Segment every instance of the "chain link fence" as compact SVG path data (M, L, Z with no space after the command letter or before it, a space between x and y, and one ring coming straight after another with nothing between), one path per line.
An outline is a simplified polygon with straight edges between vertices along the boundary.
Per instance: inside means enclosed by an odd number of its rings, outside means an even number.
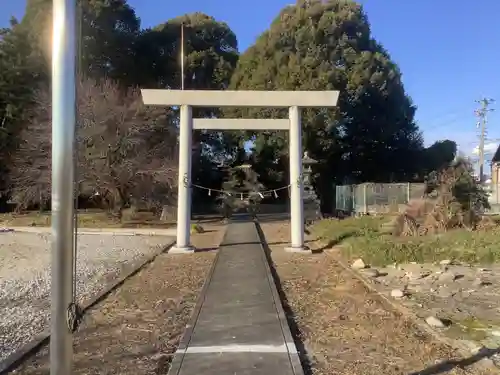
M489 183L485 184L484 185L486 192L487 190L488 196L488 200L490 207L487 211L488 214L490 214L496 215L500 214L500 185L498 184L493 184Z
M348 213L361 214L378 214L398 212L402 212L411 199L419 198L423 196L425 189L425 183L365 183L356 185L339 185L335 187L336 193L336 210Z

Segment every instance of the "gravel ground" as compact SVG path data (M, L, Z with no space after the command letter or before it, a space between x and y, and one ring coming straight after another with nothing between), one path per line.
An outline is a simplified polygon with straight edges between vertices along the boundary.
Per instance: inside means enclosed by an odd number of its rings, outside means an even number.
M50 309L51 236L47 234L23 233L9 232L11 233L0 233L0 362L23 345L48 328ZM93 235L79 235L78 240L77 271L77 287L78 301L81 303L96 295L125 268L130 267L157 251L172 240L167 237Z
M173 354L189 320L200 290L216 254L212 249L216 249L222 238L224 226L210 226L206 233L193 235L192 242L194 246L205 251L192 254L161 254L156 259L114 291L85 315L84 321L74 336L73 374L120 375L167 374ZM49 364L48 347L44 348L13 372L25 375L49 375Z
M332 256L325 253L312 255L292 254L284 252L283 248L289 240L289 223L277 222L261 224L271 249L271 255L290 309L289 313L297 325L298 333L308 353L308 358L311 362L311 373L315 375L352 375L356 374L371 375L385 374L390 375L435 375L439 374L458 375L483 375L497 373L476 366L480 359L472 355L468 358L462 358L459 353L452 348L438 342L419 330L412 322L394 311L375 293L369 290L356 278L339 265Z

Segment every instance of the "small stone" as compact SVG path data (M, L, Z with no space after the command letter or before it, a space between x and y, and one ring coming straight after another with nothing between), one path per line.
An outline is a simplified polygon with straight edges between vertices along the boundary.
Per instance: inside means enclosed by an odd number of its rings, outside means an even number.
M492 284L486 280L485 280L481 278L477 278L472 282L473 287L478 287L490 285Z
M427 270L423 270L421 271L416 271L408 272L406 273L406 277L411 280L419 280L425 278L431 274L431 272Z
M167 354L163 353L158 353L154 354L151 358L153 361L159 361L161 360L170 357Z
M437 293L438 296L442 298L449 298L453 296L454 296L454 292L450 290L447 288L440 288Z
M485 346L481 345L478 345L471 347L471 354L476 355L482 352L486 349Z
M473 354L477 353L482 347L483 346L478 346L477 342L472 341L468 340L459 340L460 343L464 346Z
M453 262L449 259L444 259L446 260L441 260L439 263L439 264L444 266L449 265L453 264L451 263Z
M438 281L442 283L452 282L461 276L454 274L456 273L445 271L447 272L443 272L439 277Z
M425 320L428 325L435 328L445 328L446 326L444 322L438 318L434 316L429 316Z
M370 277L375 278L379 276L380 274L378 270L373 268L366 268L361 270L362 274L368 276L366 277Z
M361 270L359 269L364 269L366 268L366 264L364 262L361 258L359 258L352 263L351 268L354 269Z
M391 291L391 297L396 298L403 298L405 295L405 291L404 291L400 289L395 289Z

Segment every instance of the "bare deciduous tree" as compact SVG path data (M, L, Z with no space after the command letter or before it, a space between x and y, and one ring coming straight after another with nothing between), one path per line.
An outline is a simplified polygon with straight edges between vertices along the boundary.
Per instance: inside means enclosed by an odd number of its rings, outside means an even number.
M138 89L130 89L124 92L115 83L108 81L100 83L90 80L84 80L79 83L78 96L78 117L76 147L78 153L77 174L78 188L81 194L86 196L99 195L118 211L129 204L143 202L160 205L170 198L177 184L176 143L176 118L171 110L144 106ZM21 209L39 203L44 204L50 200L51 180L51 98L49 90L43 89L36 94L37 103L30 117L30 122L22 132L23 142L14 157L13 174L11 184L14 192L13 199Z

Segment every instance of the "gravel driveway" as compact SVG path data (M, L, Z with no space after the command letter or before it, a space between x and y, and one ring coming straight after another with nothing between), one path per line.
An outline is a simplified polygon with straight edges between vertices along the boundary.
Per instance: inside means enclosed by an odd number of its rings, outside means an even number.
M51 234L9 232L11 233L0 233L0 362L43 331L48 328L50 309L50 288ZM170 237L103 235L78 235L77 276L77 290L79 302L86 301L104 288L112 279L116 278L124 266L132 266L160 249L171 241Z

